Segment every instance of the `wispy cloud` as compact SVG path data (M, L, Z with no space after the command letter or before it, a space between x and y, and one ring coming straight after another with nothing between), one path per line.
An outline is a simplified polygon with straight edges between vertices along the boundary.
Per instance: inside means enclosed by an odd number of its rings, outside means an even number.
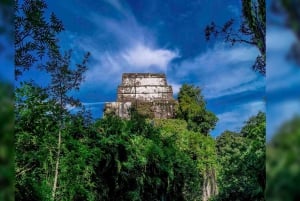
M170 81L168 84L172 86L174 96L177 96L180 89L182 85L180 84L175 83L174 81Z
M239 131L242 127L245 121L246 121L251 117L255 115L260 111L261 111L265 112L266 108L265 107L265 102L263 101L256 101L252 102L249 102L244 104L233 106L230 110L223 113L217 114L217 116L219 120L215 129L212 133L213 137L214 136L221 134L224 130Z
M83 88L103 88L103 90L111 90L116 88L120 81L122 73L127 72L166 72L171 61L179 56L179 51L165 48L158 45L151 31L139 24L129 9L118 1L114 0L115 1L107 1L116 11L122 15L122 19L103 16L97 13L93 13L89 15L90 21L95 25L95 33L89 36L85 36L77 39L76 45L83 50L91 52L92 58L89 69L86 75L86 81L83 85ZM94 43L98 40L103 43Z
M273 135L277 132L284 122L291 120L294 116L299 115L300 107L300 101L298 100L285 100L287 101L275 102L277 103L272 102L268 102L267 115L267 140L270 140Z
M271 52L279 51L281 52L285 51L286 53L290 48L292 43L296 41L296 37L292 31L284 28L272 26L269 26L267 30L266 40L268 53Z
M128 11L125 9L124 8L119 0L105 0L105 2L109 4L115 8L116 10L125 15L128 15Z
M272 26L268 26L266 38L267 44L267 98L268 102L267 115L267 140L270 140L272 136L276 133L282 124L287 121L294 117L296 114L300 115L299 88L300 84L299 79L300 75L300 71L299 67L294 64L287 58L287 54L288 54L292 45L296 40L296 38L292 31L286 28L282 27Z
M266 38L267 44L267 91L283 90L291 87L294 85L298 85L300 84L299 80L300 72L298 68L294 65L287 59L287 55L292 45L296 40L295 36L291 30L281 28L275 28L273 27L268 29ZM290 79L281 79L284 77Z
M264 86L265 82L264 78L253 71L251 67L254 62L258 52L255 47L242 45L229 47L224 44L220 43L214 46L214 48L210 49L191 60L186 60L180 63L175 74L175 75L179 81L187 77L197 78L199 81L198 85L203 88L203 92L207 98L211 98L218 97L230 94L238 93L249 90L254 90Z
M88 106L97 105L102 105L106 103L107 102L86 102L82 103L84 106Z
M96 86L103 85L107 86L116 87L116 84L120 82L122 72L166 72L168 66L171 60L179 56L176 51L172 51L160 48L152 48L139 44L128 49L124 49L117 52L107 51L101 52L94 47L85 47L88 49L93 49L92 53L99 55L93 57L94 61L86 76L86 85L92 85Z

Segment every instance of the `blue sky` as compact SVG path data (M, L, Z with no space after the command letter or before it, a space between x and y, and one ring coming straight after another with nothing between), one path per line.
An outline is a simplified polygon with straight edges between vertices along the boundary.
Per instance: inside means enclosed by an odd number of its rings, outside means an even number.
M162 1L154 0L136 1L132 0L124 1L113 0L101 1L77 1L63 1L59 3L52 1L48 1L49 10L54 12L64 23L66 31L60 35L60 41L63 49L73 48L75 60L80 61L84 52L90 51L92 55L89 67L86 76L86 80L82 85L80 92L75 95L87 106L91 109L95 117L102 117L103 102L116 100L117 85L120 84L122 72L153 72L166 73L169 85L173 85L174 97L183 83L190 83L201 87L209 109L217 115L219 119L216 129L211 132L214 137L226 129L238 131L249 117L254 115L260 110L265 111L264 97L265 93L265 78L250 69L258 53L255 47L244 45L237 45L232 47L220 41L215 40L207 42L204 36L204 27L214 20L219 26L231 18L239 19L241 7L240 1L209 0L193 1Z
M74 62L80 62L83 55L87 51L91 52L91 58L85 81L82 85L80 91L74 95L80 99L86 106L92 110L92 114L96 118L102 117L103 102L116 101L117 86L120 84L122 72L142 72L163 73L167 75L168 83L172 85L175 98L182 83L194 84L200 87L207 103L207 107L218 116L219 120L216 127L211 133L214 137L226 130L238 131L249 117L254 115L260 110L265 112L265 78L250 69L258 53L255 47L244 45L231 46L218 40L206 41L204 35L204 29L206 25L213 21L220 26L230 18L240 19L241 1L207 0L196 1L170 0L163 1L153 0L136 1L106 0L99 1L85 0L60 1L46 1L48 5L47 15L52 11L62 20L66 30L59 37L61 46L63 50L73 49L73 56ZM38 71L30 71L23 76L34 80L43 85L48 78ZM8 71L1 67L1 77L7 77ZM7 61L3 60L3 66L8 66Z
M300 68L292 61L286 58L289 51L294 42L296 42L296 38L294 34L291 30L278 26L270 25L267 30L267 66L268 72L266 82L267 110L267 139L269 140L274 133L279 129L283 122L287 121L291 119L295 116L300 114Z
M272 137L284 123L290 120L294 117L300 115L300 68L293 60L286 58L293 44L297 42L297 39L295 35L286 25L284 15L277 15L270 11L270 1L267 1L267 33L266 37L267 53L267 65L266 88L266 93L267 105L266 109L267 119L267 141L269 141Z
M217 40L209 42L205 42L203 30L206 25L212 21L221 24L232 17L240 20L241 0L235 0L167 1L149 0L139 1L130 0L126 1L110 0L96 1L67 0L59 2L48 1L48 13L53 11L64 23L66 31L60 35L60 44L64 50L72 48L74 60L79 62L84 52L91 51L92 57L86 77L86 81L82 86L80 92L75 94L86 106L92 110L93 115L97 118L102 116L103 103L107 101L114 101L116 97L117 86L121 81L121 73L126 72L161 72L166 73L169 82L173 87L175 97L182 83L191 83L201 87L206 100L208 109L214 112L219 118L216 129L212 131L212 135L216 136L226 129L233 130L239 130L247 119L261 110L267 112L267 139L269 140L278 129L282 123L300 114L300 68L291 61L285 58L291 46L296 40L295 34L282 24L284 16L274 16L267 5L267 74L266 79L254 72L250 68L257 54L257 50L251 46L242 45L231 47ZM1 35L0 42L5 47L0 52L0 81L7 81L14 82L13 71L13 44L10 36ZM37 71L30 71L24 75L41 84L45 84L47 79L44 74ZM268 102L265 110L265 100Z

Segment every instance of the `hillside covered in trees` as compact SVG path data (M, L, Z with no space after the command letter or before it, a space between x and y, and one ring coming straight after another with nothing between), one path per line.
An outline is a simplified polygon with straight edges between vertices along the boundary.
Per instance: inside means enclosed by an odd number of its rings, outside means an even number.
M41 0L26 0L21 2L16 1L16 16L15 21L16 31L15 44L16 52L15 59L17 83L15 93L15 149L16 200L25 201L55 200L78 201L86 200L121 201L159 201L228 200L259 201L264 200L265 178L265 114L261 112L246 121L239 132L225 131L215 139L209 134L216 125L218 119L215 114L208 110L200 88L190 84L182 85L179 92L175 119L151 119L131 107L129 119L122 119L113 115L107 115L100 119L92 119L89 111L77 100L72 96L84 80L84 75L88 68L89 52L82 56L82 62L74 64L72 58L72 51L62 52L56 36L64 30L62 22L53 14L47 19L44 14L47 4ZM23 73L34 68L49 78L49 83L40 84L32 80L24 80ZM76 106L76 112L70 112L69 106Z

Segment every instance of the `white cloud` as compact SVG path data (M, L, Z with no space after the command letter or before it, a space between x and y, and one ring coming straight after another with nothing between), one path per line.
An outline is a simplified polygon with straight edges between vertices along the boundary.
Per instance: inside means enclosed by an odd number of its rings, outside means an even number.
M105 2L109 4L115 8L115 9L124 14L125 14L129 13L126 11L118 0L105 0Z
M267 52L272 52L276 51L285 52L289 50L291 46L292 43L296 41L296 38L293 32L292 31L285 28L279 27L269 26L267 30L266 38Z
M247 61L250 61L257 56L258 52L256 48L252 46L244 45L229 46L223 43L218 43L213 47L215 48L210 49L203 54L201 54L199 60L203 62L207 62L213 66L214 67L217 65L222 64L222 65L226 64L230 64Z
M101 88L104 90L114 90L120 82L122 73L127 72L166 72L168 66L173 59L179 57L178 51L164 48L157 45L156 41L151 31L139 24L127 6L122 4L117 0L113 1L106 1L124 18L120 19L108 18L98 13L94 13L89 16L90 21L95 27L94 33L90 36L85 36L84 39L79 39L75 40L78 48L91 52L93 62L91 63L86 75L86 80L82 88ZM96 43L97 40L101 41L105 44Z
M140 68L148 68L152 66L156 66L157 67L164 72L165 72L168 65L171 60L179 56L177 52L168 50L166 49L153 49L142 44L138 44L125 51L122 54L122 55L128 64L135 67Z
M251 117L255 115L260 111L265 111L265 102L263 101L256 101L248 103L247 103L235 106L236 107L230 108L230 111L226 111L216 115L219 119L218 123L217 123L216 127L212 133L215 136L220 134L225 130L236 131L240 131L245 121L246 121Z
M84 102L82 104L85 106L100 105L103 105L107 102Z
M289 52L292 45L296 40L296 39L292 31L284 28L276 28L272 27L267 30L267 88L268 92L278 90L283 90L299 84L299 80L300 72L299 68L292 64L286 57ZM289 79L282 79L287 78Z
M291 119L296 115L299 115L300 107L300 101L296 99L297 100L290 100L282 101L274 103L272 102L268 102L267 115L267 138L268 140L277 132L284 122L285 122Z
M214 48L208 50L194 59L185 61L180 64L176 75L178 80L191 76L197 76L200 82L196 84L203 88L203 92L206 98L212 98L241 92L249 90L253 90L265 86L265 79L260 75L259 75L252 70L252 66L258 53L257 49L255 47L240 45L229 47L221 43L214 45Z
M68 103L65 107L66 110L71 111L76 108L76 107L69 104Z
M94 42L98 37L102 42L107 40L107 44L114 43L118 43L119 46L133 45L135 43L143 43L148 45L152 45L155 43L155 39L152 34L150 30L138 23L135 17L132 13L130 9L126 7L116 0L111 1L109 0L105 0L116 9L116 13L122 15L121 19L117 18L108 17L94 12L87 16L91 23L94 24L95 29L93 31L96 33L91 36ZM97 44L100 46L102 44Z
M127 72L166 72L168 66L172 59L178 57L178 53L167 49L157 48L152 48L139 44L130 48L125 50L121 50L117 52L110 52L108 51L102 52L99 50L92 44L88 44L84 43L83 47L91 51L94 56L95 61L92 66L87 72L85 85L92 85L97 86L102 85L114 87L120 82L122 73Z
M181 87L181 85L171 81L169 84L170 85L171 85L173 90L173 94L176 95L178 94Z

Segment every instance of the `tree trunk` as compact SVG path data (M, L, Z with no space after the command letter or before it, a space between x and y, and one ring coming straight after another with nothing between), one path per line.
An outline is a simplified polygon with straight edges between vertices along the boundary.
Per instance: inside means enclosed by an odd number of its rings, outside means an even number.
M55 173L53 186L52 193L52 199L53 201L55 200L55 196L57 187L58 176L59 172L59 165L60 159L61 143L61 130L59 130L58 143L57 157L56 162Z
M217 195L218 191L216 180L216 176L215 169L211 167L205 170L203 176L202 193L202 201L207 201L213 196Z

